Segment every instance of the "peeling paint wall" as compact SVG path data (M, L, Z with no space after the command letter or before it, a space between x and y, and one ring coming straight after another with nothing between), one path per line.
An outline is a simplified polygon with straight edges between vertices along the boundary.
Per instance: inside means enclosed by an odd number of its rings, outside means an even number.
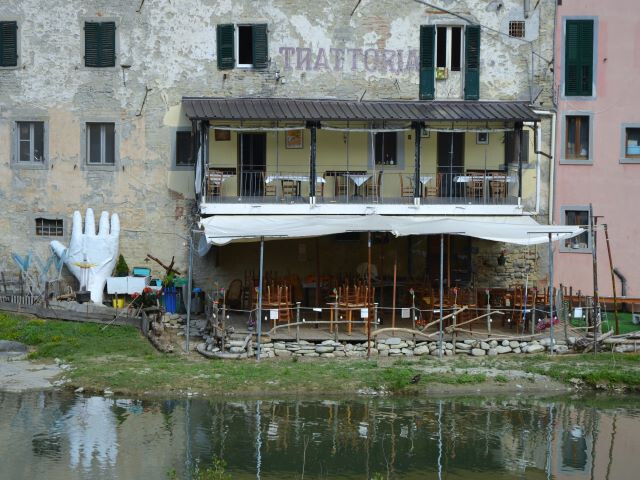
M418 51L420 24L464 24L459 18L407 0L363 0L352 17L354 2L273 0L260 1L202 0L146 0L138 13L139 0L18 0L0 3L0 18L19 21L19 67L0 70L0 232L0 257L33 249L46 256L50 238L35 237L34 216L40 213L64 218L67 242L72 211L89 207L119 212L122 223L121 250L130 266L143 264L147 252L166 260L175 255L178 266L185 270L187 251L183 238L194 218L192 173L172 170L171 145L176 128L190 126L180 107L181 96L253 96L416 99L418 95L418 71L408 67L411 50ZM501 8L485 0L432 0L439 5L489 27L482 30L480 98L496 100L529 99L532 94L540 107L551 107L552 74L547 65L553 55L553 2L541 2L526 20L526 42L506 36L509 19L523 19L521 0L503 0ZM216 24L252 22L268 23L270 64L266 70L216 69ZM44 169L21 169L12 165L16 120L45 119L47 127L48 151ZM117 54L115 68L85 68L83 58L85 20L116 20ZM115 121L118 153L114 169L97 170L87 167L83 150L85 122L97 120ZM310 63L298 62L298 49L310 49ZM358 57L354 68L351 54L364 56L369 51L369 67ZM336 52L344 51L343 68L336 68ZM320 48L328 58L318 61ZM397 54L403 50L402 69ZM383 67L371 68L376 59ZM290 69L286 65L287 51L290 56ZM208 266L200 275L211 274Z

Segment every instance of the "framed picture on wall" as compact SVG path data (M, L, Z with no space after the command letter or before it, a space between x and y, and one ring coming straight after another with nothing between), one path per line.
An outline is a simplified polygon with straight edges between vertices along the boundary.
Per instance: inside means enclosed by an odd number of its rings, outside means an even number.
M215 140L218 141L230 141L231 135L230 136L231 132L230 130L225 130L215 129L214 132Z
M303 149L303 130L285 130L285 147L288 149Z
M485 145L489 144L489 141L488 132L477 132L476 143L481 145Z

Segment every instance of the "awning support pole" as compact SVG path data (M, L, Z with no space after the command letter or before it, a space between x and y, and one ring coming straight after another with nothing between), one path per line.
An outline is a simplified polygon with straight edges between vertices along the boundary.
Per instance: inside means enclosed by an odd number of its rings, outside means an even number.
M422 185L420 179L421 146L421 122L413 122L414 133L415 139L414 138L415 146L414 161L415 165L414 180L414 203L418 205L420 204L420 198L422 195Z
M440 267L439 290L439 329L438 352L438 357L441 358L442 356L443 330L443 303L444 287L443 283L444 269L444 234L440 234Z
M553 315L554 311L553 278L553 272L554 268L553 261L553 250L552 233L548 233L548 238L549 272L549 297L550 319L550 326L549 330L550 340L550 351L552 355L555 349L554 334L554 319Z
M612 261L611 251L608 232L607 224L603 224L604 231L607 248L612 282L612 289L614 306L615 328L615 334L619 336L619 323L617 303L617 296L615 280L614 273L614 269Z
M264 236L260 236L260 249L259 272L258 302L257 309L256 330L257 328L257 351L256 349L257 360L260 361L261 350L262 318L262 310L263 288L264 262Z
M316 167L317 145L317 125L314 123L310 125L310 184L309 189L310 203L313 204L315 203L316 191Z
M522 147L523 125L520 121L515 126L514 144L515 150L515 155L517 159L518 163L518 196L519 202L522 197Z

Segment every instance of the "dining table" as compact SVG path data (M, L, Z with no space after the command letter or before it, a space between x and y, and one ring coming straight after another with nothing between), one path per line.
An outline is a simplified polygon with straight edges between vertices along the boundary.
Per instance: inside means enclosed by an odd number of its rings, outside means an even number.
M344 176L350 180L354 183L356 187L355 192L355 196L359 196L359 188L367 182L372 176L371 174L345 174Z

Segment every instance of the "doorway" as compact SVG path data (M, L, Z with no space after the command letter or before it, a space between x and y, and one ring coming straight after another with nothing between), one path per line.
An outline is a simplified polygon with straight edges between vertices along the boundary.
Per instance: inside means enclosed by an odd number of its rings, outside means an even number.
M238 190L241 196L262 196L264 193L264 177L266 170L266 133L240 133L238 144Z
M438 178L440 183L440 197L457 197L464 196L466 183L458 181L458 176L464 174L464 148L465 136L464 132L438 132L437 143Z

